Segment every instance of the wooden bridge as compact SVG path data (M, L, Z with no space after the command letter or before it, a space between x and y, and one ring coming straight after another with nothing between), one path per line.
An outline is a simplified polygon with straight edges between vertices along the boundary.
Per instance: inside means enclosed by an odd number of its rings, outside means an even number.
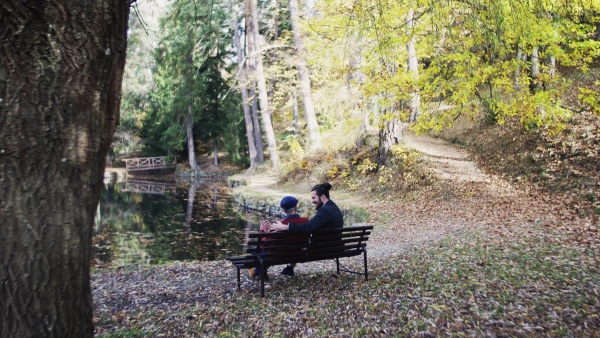
M176 169L176 161L171 162L167 162L165 155L160 157L153 157L139 158L123 159L126 165L127 172L131 172L151 170L166 169Z
M122 191L125 192L132 192L150 194L159 194L161 195L168 191L174 191L176 186L177 185L169 183L161 182L150 181L134 180L127 180L125 187Z

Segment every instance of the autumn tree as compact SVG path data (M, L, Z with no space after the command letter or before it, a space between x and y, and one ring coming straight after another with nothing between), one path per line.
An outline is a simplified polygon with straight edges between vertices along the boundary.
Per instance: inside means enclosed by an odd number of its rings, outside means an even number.
M90 266L92 255L92 225L101 190L105 157L118 121L122 78L125 61L129 1L109 0L102 2L88 2L65 0L31 2L14 0L0 3L0 47L2 54L0 67L0 218L0 337L93 337L92 300L90 285Z
M250 6L252 22L252 32L253 46L256 51L255 65L256 67L255 74L258 90L263 129L265 133L267 141L272 167L277 168L280 164L279 153L277 148L276 141L271 118L271 113L268 98L261 51L261 37L259 33L258 20L257 0L245 0L250 2Z
M236 6L235 1L232 2L231 17L231 21L233 37L236 53L237 54L239 83L238 87L242 97L242 108L244 113L244 117L250 162L250 169L256 168L259 162L259 159L257 151L252 113L250 109L247 81L246 70L242 45L241 41L238 17L238 6Z
M322 146L318 122L316 117L313 103L309 73L306 63L305 54L306 52L304 48L302 34L300 30L298 2L295 0L289 0L290 21L291 23L293 34L293 39L298 55L297 62L298 76L300 84L302 96L302 101L304 105L304 110L307 123L308 133L310 143L312 149L318 149Z

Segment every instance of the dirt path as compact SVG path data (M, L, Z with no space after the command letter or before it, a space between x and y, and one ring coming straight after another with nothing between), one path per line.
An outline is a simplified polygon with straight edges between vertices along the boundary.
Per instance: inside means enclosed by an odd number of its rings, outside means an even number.
M405 132L403 142L407 148L413 149L423 154L424 157L434 165L431 169L439 175L443 179L462 181L479 182L490 182L489 177L482 172L471 159L467 153L452 147L445 142L439 139L435 139L427 136L417 136L410 132Z

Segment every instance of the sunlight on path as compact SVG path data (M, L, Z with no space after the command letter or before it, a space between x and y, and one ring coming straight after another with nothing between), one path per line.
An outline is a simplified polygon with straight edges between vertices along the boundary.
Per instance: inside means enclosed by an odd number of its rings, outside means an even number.
M489 177L479 170L467 153L452 147L442 140L423 135L416 136L414 133L405 130L403 142L406 147L417 151L423 154L426 159L434 166L429 168L439 175L442 179L462 181L479 182L489 182Z

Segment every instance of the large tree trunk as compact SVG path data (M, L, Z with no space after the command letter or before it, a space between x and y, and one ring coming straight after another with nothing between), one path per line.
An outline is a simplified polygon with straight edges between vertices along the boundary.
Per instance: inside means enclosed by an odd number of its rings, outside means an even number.
M387 158L390 150L392 146L398 144L402 138L402 124L397 120L393 119L391 120L382 122L382 126L380 127L379 136L378 162L379 166L387 164Z
M298 54L298 75L301 86L301 90L307 124L308 134L311 146L311 149L318 149L322 146L319 128L314 109L312 98L309 74L305 58L305 53L298 21L298 7L297 0L290 0L289 2L290 18L293 34L294 43Z
M406 21L407 25L408 33L410 39L407 45L408 59L408 67L407 67L409 74L411 74L415 82L415 87L411 93L411 98L409 103L410 111L411 112L409 122L415 122L420 114L420 104L421 100L419 91L417 86L418 74L418 62L416 53L414 31L413 33L414 25L414 10L411 8L408 13Z
M106 155L119 119L121 84L125 61L129 1L107 0L101 2L64 0L42 1L5 0L0 3L0 55L0 212L0 337L93 337L92 297L90 286L90 267L92 256L92 229L101 189Z
M273 129L268 101L267 93L262 60L262 56L259 52L255 57L256 63L256 78L259 94L260 108L263 126L267 140L271 162L273 168L278 168L280 164L280 161L276 144L275 135ZM251 0L252 28L254 47L255 51L260 51L260 38L258 26L258 21L257 0Z
M257 167L257 153L254 135L254 128L248 100L248 94L246 74L245 67L243 66L244 58L240 39L239 35L237 15L237 6L235 10L232 11L232 30L234 38L234 43L236 48L238 63L240 70L239 85L242 96L242 103L246 128L246 133L249 151L250 163L250 168L252 169Z
M252 101L252 118L253 122L255 143L257 151L257 162L260 164L264 163L264 150L259 119L258 104L255 81L255 57L253 54L253 45L254 47L252 28L252 13L250 0L245 0L245 27L247 50L248 59L246 63L246 68L247 74L249 74L251 78L249 81L250 87L250 94Z

